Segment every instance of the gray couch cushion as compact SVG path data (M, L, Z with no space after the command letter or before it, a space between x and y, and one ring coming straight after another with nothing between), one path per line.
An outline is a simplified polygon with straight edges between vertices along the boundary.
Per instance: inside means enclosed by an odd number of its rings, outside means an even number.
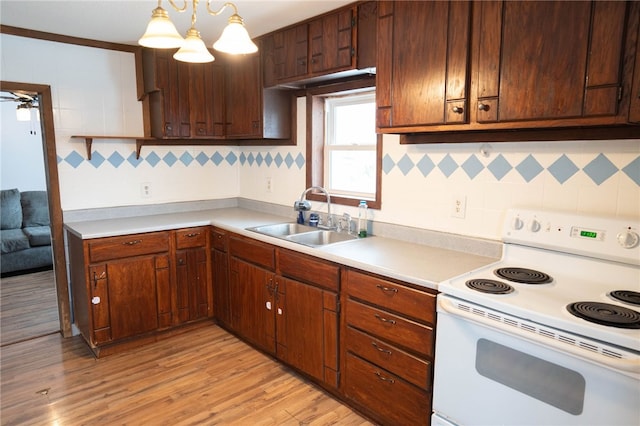
M23 233L22 229L8 229L6 230L0 230L1 252L3 254L10 253L22 250L25 250L30 248L28 237Z
M49 226L36 226L34 227L27 227L23 228L23 232L27 237L29 242L32 247L38 246L51 245L51 234Z
M20 199L20 193L18 189L9 189L0 191L0 229L19 229L22 225L22 209Z
M48 226L50 223L48 207L47 192L45 191L24 191L21 193L22 219L22 227L43 226Z

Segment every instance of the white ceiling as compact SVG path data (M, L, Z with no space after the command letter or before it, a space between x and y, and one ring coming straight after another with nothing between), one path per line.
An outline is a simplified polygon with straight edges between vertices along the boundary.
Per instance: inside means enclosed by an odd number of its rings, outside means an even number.
M0 0L0 23L5 25L89 39L134 45L143 33L150 18L152 10L158 5L156 0ZM251 37L256 37L286 26L340 7L355 0L234 0L239 14L243 19ZM196 26L208 47L219 37L229 17L234 12L228 7L221 15L215 17L206 13L206 0L201 0L198 5ZM164 0L161 5L168 13L180 33L185 34L190 25L192 10L192 1L188 0L188 10L179 14L170 5L168 0ZM211 0L211 9L218 10L226 0ZM184 5L184 0L174 0L178 7Z

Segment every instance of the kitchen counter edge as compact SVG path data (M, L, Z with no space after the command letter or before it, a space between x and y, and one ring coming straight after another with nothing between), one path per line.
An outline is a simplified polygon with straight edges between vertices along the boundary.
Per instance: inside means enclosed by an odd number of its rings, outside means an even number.
M291 222L291 218L235 207L209 210L205 210L101 220L82 221L65 223L65 227L69 232L82 239L91 239L212 225L228 231L281 247L344 265L434 290L438 290L438 283L497 261L497 258L375 236L353 241L318 248L314 248L250 231L245 228L276 223Z

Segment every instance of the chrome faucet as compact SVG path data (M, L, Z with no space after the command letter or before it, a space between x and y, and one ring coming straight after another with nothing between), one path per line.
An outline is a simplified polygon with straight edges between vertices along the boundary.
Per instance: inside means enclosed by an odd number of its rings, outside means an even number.
M294 202L294 211L310 211L311 207L310 203L306 199L306 194L312 191L319 191L323 193L326 197L327 201L327 227L332 229L333 223L331 212L331 201L330 194L323 187L317 186L313 186L304 190L301 195L299 200Z

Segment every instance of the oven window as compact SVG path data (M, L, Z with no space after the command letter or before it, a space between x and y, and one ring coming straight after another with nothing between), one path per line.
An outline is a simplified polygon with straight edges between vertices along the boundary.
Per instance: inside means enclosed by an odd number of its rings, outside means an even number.
M532 397L574 415L582 414L585 392L585 381L582 375L572 370L485 339L479 339L477 343L476 364L476 369L481 375Z

